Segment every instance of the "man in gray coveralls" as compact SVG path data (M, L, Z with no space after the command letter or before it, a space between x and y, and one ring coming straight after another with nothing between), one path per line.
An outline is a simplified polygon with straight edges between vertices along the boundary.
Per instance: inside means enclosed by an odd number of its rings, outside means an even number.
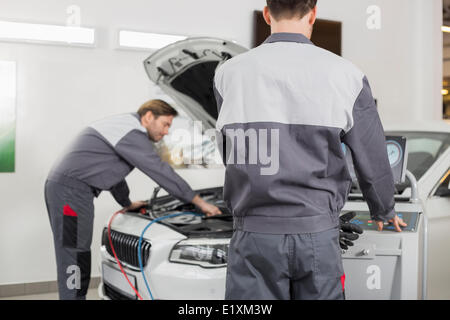
M45 198L51 226L53 233L57 265L58 285L60 299L85 299L90 280L91 262L90 248L92 239L94 212L93 199L99 195L102 190L109 190L117 202L126 210L135 210L145 205L143 201L131 202L129 198L129 191L125 177L136 167L151 178L172 195L185 202L195 204L208 216L221 214L219 209L200 198L178 174L167 163L162 161L154 149L153 142L159 141L167 134L173 119L178 112L162 100L151 100L146 103L135 113L124 114L110 117L96 122L81 132L62 159L52 168L45 185ZM80 275L79 285L74 285L71 279L73 274Z
M316 0L268 0L263 13L266 21L271 27L272 33L262 45L227 61L216 70L214 82L219 114L216 126L223 143L222 149L226 169L224 199L233 213L235 231L230 242L226 286L226 299L344 299L344 274L339 243L339 214L350 190L351 180L341 145L342 141L350 148L361 189L370 209L371 215L381 230L384 221L391 221L399 232L404 225L394 211L394 182L386 151L384 132L367 79L361 71L348 61L314 45L310 40L316 16Z

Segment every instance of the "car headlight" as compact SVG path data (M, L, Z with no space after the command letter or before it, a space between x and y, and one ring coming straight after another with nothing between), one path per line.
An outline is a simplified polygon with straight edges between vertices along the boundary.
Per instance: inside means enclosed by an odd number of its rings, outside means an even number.
M194 239L190 240L184 240L175 245L171 251L169 261L178 263L191 264L197 265L206 268L217 268L226 266L227 262L228 250L230 239Z

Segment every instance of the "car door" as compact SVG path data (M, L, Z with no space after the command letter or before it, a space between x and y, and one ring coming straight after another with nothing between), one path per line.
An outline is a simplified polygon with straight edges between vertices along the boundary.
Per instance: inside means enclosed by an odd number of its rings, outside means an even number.
M446 171L444 175L439 179L426 202L425 206L428 218L428 295L428 299L450 299L450 206L450 166Z

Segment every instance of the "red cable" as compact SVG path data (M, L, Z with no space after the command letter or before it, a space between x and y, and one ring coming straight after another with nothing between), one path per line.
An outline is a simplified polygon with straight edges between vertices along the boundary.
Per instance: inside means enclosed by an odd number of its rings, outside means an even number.
M120 211L117 212L112 216L108 225L108 236L110 245L114 256L116 261L118 264L122 273L125 277L128 283L141 301L142 300L144 299L142 297L137 290L132 284L124 271L120 262L117 256L112 242L111 233L111 225L114 218L117 214L122 213L123 213L121 209Z

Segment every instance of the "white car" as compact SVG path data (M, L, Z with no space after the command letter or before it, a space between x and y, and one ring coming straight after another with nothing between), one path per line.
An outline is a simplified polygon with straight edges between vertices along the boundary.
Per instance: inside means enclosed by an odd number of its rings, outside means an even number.
M143 299L224 299L228 244L232 235L232 218L222 199L222 187L213 188L197 191L205 200L218 206L224 215L207 218L192 214L199 211L192 205L180 202L171 196L156 197L156 192L144 214L139 212L129 212L117 216L111 226L111 238L117 255L130 281L136 288ZM183 112L195 120L201 120L205 128L214 128L217 112L212 89L214 71L218 64L235 55L247 50L229 41L209 38L199 38L181 41L160 50L145 60L146 69L151 80L157 84L183 108ZM450 245L450 232L439 232L443 229L450 230L450 126L442 121L427 125L385 126L386 135L405 136L408 140L408 169L417 177L420 196L426 207L429 218L429 259L441 259L442 264L431 264L428 271L437 275L440 267L447 268L450 264L450 255L439 252L443 244ZM100 296L104 299L138 299L136 294L120 271L109 244L108 232L105 226L101 250L102 281L98 289ZM443 278L440 283L434 281L431 277L429 285L444 289L450 287L450 279ZM163 220L148 226L154 219L183 212L187 214ZM398 186L399 194L407 195L409 191L408 184ZM138 245L142 234L141 258L143 275L140 267ZM212 148L202 145L204 152L210 152ZM439 238L432 236L439 233Z
M448 266L450 265L450 253L448 249L450 244L450 124L443 121L430 122L413 123L398 125L385 125L386 135L398 135L407 137L408 159L407 169L412 172L418 181L418 192L428 219L428 270L427 274L428 282L428 299L450 299L450 275ZM397 186L398 191L405 196L411 195L407 184Z
M144 235L145 240L142 247L144 270L152 296L148 291L139 267L138 248L139 237L152 218L159 217L174 213L199 211L193 206L184 204L170 196L151 199L146 215L130 212L118 216L112 223L112 242L130 280L144 299L224 299L227 248L232 234L232 218L222 199L222 187L215 188L197 191L203 199L218 206L224 214L218 217L207 218L191 215L185 215L153 224ZM213 90L213 78L217 67L226 60L248 50L231 41L212 38L192 38L175 43L157 51L144 61L144 66L151 81L157 85L172 99L180 114L174 121L173 128L180 124L179 117L186 118L201 124L201 132L214 128L217 117L217 108ZM102 281L99 287L100 297L107 299L136 299L137 296L121 272L112 254L106 228L102 240L101 257ZM162 158L176 167L190 167L189 159L196 163L197 157L176 161L182 153L185 158L191 149L209 163L204 167L222 166L220 157L213 144L207 137L193 147L171 140L162 147Z

